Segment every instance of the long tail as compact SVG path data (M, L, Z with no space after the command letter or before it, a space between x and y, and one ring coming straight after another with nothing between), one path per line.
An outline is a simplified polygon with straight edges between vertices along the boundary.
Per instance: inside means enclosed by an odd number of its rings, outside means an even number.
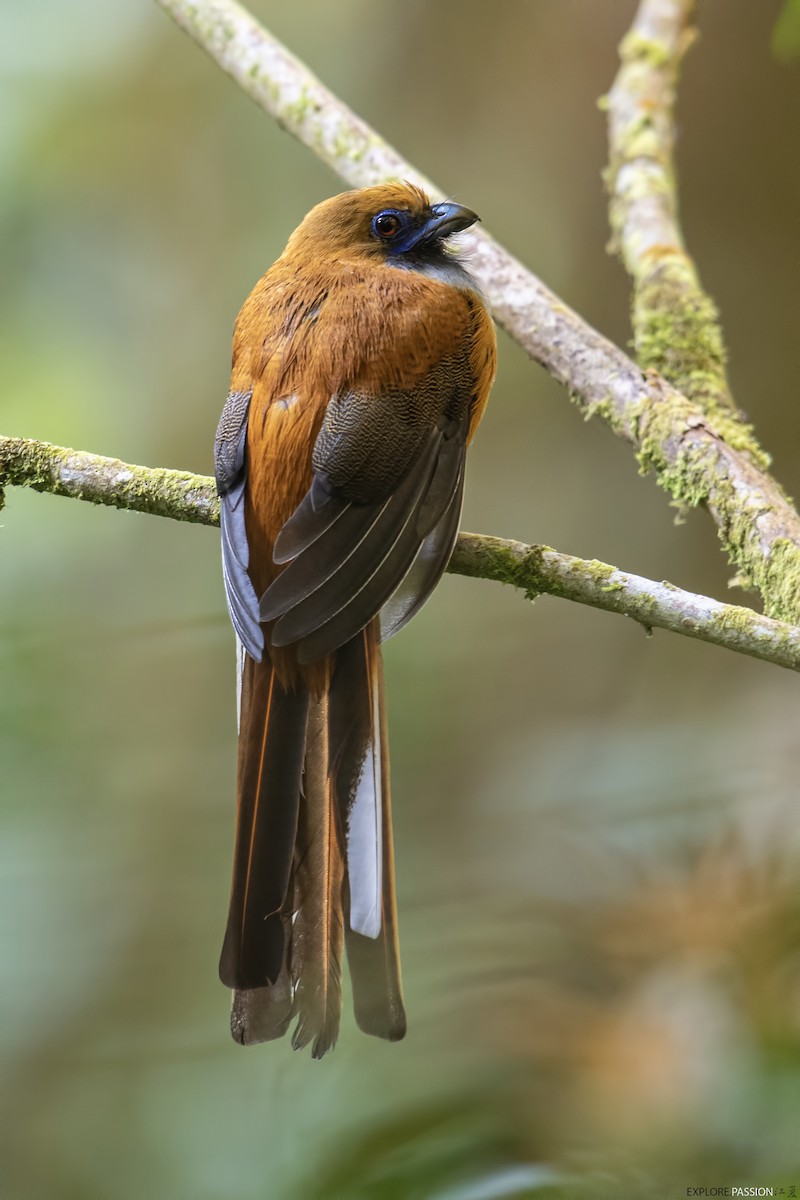
M343 906L342 891L344 872L342 841L328 770L329 753L328 698L326 694L312 702L309 719L301 815L295 854L294 914L290 964L294 996L294 1010L299 1017L292 1041L293 1048L299 1049L312 1041L312 1057L319 1058L334 1045L337 1037L341 1010L341 964L343 933Z
M331 760L335 793L342 826L346 831L346 907L345 936L357 1024L364 1032L394 1041L402 1038L406 1032L397 929L388 738L382 657L377 635L377 623L373 623L338 651L330 698Z
M234 1039L245 1045L283 1036L296 1015L295 1049L312 1042L312 1057L321 1057L337 1040L341 1007L341 955L344 936L352 979L356 1018L364 1031L397 1041L405 1032L397 934L386 723L381 657L374 626L339 650L323 694L310 697L304 686L283 689L267 660L259 664L246 657L242 676L235 854L229 918L220 963L221 980L234 990L231 1024Z
M232 884L227 927L220 960L220 980L233 989L232 1034L242 1044L264 1041L285 1034L292 1016L292 993L289 970L292 934L291 907L286 905L294 867L309 698L304 688L290 693L281 687L268 661L257 663L245 654L240 683L240 723L237 783L237 814Z

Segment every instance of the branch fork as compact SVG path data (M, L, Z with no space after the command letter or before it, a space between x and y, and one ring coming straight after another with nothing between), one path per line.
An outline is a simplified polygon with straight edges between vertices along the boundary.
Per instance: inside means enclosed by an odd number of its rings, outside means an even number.
M509 583L530 597L545 592L627 615L648 628L665 628L797 670L800 665L800 517L768 470L769 460L733 402L725 370L726 354L716 308L702 287L680 231L673 156L675 95L681 61L693 39L694 0L641 0L632 27L620 46L621 67L603 106L608 111L610 164L607 173L613 243L631 277L635 362L595 330L483 231L475 235L471 266L499 321L528 354L564 386L586 416L597 416L634 447L643 471L652 470L678 506L706 506L741 583L759 589L767 615L699 596L595 562L586 562L547 548L462 532L448 570ZM322 84L235 0L156 0L258 104L352 186L365 186L400 177L417 183L439 199L444 195ZM0 489L9 484L202 524L218 524L218 506L213 479L177 471L142 467L25 439L0 437Z

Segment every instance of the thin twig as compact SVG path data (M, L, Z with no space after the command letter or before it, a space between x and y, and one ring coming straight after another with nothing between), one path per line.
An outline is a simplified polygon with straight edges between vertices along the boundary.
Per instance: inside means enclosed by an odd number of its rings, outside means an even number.
M776 618L800 621L800 517L766 469L768 460L748 426L722 405L712 415L657 374L643 369L584 321L487 234L476 235L471 267L491 303L496 318L531 356L563 384L587 416L597 415L636 447L643 470L651 468L678 505L706 504L717 524L725 550L736 565L741 582L759 588L767 611ZM260 106L351 185L364 186L394 177L410 178L439 197L444 195L326 88L290 52L234 0L156 0Z
M630 617L649 629L659 627L702 640L791 669L800 670L800 629L747 610L690 593L665 582L651 581L600 562L582 560L550 549L484 535L461 533L448 570L453 573L499 581L523 590L530 599L543 592ZM97 455L30 440L0 437L0 489L5 485L29 486L34 490L210 526L220 522L214 479L169 469L138 466Z

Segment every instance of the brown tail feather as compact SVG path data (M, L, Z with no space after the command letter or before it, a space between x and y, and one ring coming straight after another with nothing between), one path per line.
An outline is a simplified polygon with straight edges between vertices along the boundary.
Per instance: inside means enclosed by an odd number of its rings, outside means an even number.
M231 1032L235 1041L242 1045L252 1045L279 1038L285 1035L293 1017L292 988L288 966L284 964L275 983L266 987L243 990L234 990L231 1012ZM287 934L286 943L288 948L290 938Z
M294 1015L298 1020L292 1043L296 1049L312 1042L312 1056L319 1058L336 1043L341 1009L341 963L344 938L351 972L357 1023L365 1032L396 1041L405 1034L395 901L388 748L381 654L374 624L339 651L327 686L310 700L306 688L284 689L267 660L259 665L246 657L242 683L236 843L229 918L220 963L220 978L234 990L231 1027L235 1041L249 1045L285 1035ZM355 893L375 911L375 889L379 887L380 930L374 939L351 928L351 895ZM366 840L354 846L354 803L363 793L362 780L372 785L372 805L367 804Z
M319 1058L334 1045L338 1034L341 1010L341 978L343 931L343 893L344 863L329 771L328 696L324 695L310 704L303 791L298 829L295 882L295 911L291 957L291 973L295 988L294 1009L299 1018L292 1042L296 1050L313 1040L312 1057Z
M268 662L256 663L247 656L243 671L237 788L237 815L233 875L228 922L220 962L220 977L227 986L240 990L258 988L276 982L286 961L284 910L294 858L309 695L302 686L290 691L281 687Z

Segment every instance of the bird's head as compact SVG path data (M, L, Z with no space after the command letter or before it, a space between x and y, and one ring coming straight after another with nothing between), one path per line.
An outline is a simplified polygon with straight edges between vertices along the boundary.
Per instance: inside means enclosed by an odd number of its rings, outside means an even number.
M471 226L479 219L475 213L459 204L448 202L433 204L423 191L409 182L386 184L343 193L322 202L311 210L289 240L286 253L291 256L308 253L336 257L358 255L400 266L442 260L446 238Z

